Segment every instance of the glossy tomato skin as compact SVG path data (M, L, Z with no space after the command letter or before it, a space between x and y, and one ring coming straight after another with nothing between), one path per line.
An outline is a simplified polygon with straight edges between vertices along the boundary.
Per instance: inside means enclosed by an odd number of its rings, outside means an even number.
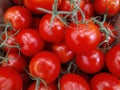
M54 2L54 0L24 0L24 4L26 8L27 7L32 13L37 14L41 14L46 13L40 10L37 10L37 8L42 8L52 11L52 6ZM61 0L58 0L58 8L60 6L61 2ZM31 8L31 6L32 6L32 7Z
M117 14L119 11L120 1L118 0L101 0L97 1L99 0L94 0L94 8L95 12L101 15L104 15L107 11L107 13L109 16L113 16Z
M60 80L60 90L90 90L90 88L86 80L84 80L81 76L76 74L73 74L69 73L71 74L66 74L61 77Z
M22 29L29 28L31 26L32 20L32 16L28 9L25 8L21 6L14 6L10 8L5 12L4 17L4 19L6 23L11 23L12 27L16 30L21 30Z
M89 74L93 74L99 72L104 66L105 62L105 58L104 54L101 50L97 49L90 51L85 54L81 54L77 55L75 61L79 69L84 72Z
M22 78L18 72L14 69L10 67L0 67L0 90L22 90L23 86L23 82Z
M66 63L70 61L74 58L75 54L70 50L66 47L65 42L59 42L61 43L56 43L52 45L52 50L60 59L61 63Z
M106 64L109 71L114 75L118 77L120 77L120 44L118 44L116 45L109 50L106 55Z
M34 56L33 57L30 62L29 66L29 70L32 75L36 77L41 78L47 82L45 83L49 83L47 84L54 82L57 78L60 72L61 66L60 65L60 61L58 57L53 53L48 51L43 51L38 53Z
M98 45L101 39L101 35L99 30L97 26L96 25L92 23L88 23L87 25L85 24L78 24L78 27L76 24L72 23L71 22L70 27L67 28L65 35L65 41L66 45L69 49L75 53L80 54L80 53L84 53L94 49L96 49L96 48Z
M18 54L19 53L12 52L14 53L8 53L6 57L7 59L8 57L8 61L7 63L4 59L2 62L1 66L10 66L17 70L17 71L21 73L21 72L25 71L24 70L27 66L27 61L23 56Z
M53 82L53 83L47 85L47 87L46 87L41 83L40 82L39 89L37 90L58 90L57 84ZM29 86L28 90L35 90L35 88L36 82L34 82Z
M119 90L120 88L120 82L118 78L109 73L103 72L104 73L99 73L92 77L90 84L91 88L91 90Z
M40 23L39 30L41 36L45 41L53 43L61 42L64 38L65 29L65 25L58 19L55 17L52 23L52 26L50 22L51 20L51 14L45 14L47 15L43 16L43 18L42 18Z
M29 56L30 57L34 55L40 51L44 48L44 42L40 36L39 32L35 29L26 29L22 30L18 33L17 38L17 40L20 45L21 50L20 48L22 54L26 56Z

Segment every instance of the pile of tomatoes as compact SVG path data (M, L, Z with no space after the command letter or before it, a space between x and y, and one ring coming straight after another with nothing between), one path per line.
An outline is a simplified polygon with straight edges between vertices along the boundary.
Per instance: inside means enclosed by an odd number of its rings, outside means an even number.
M120 0L12 0L13 5L5 11L3 21L1 17L2 24L0 25L3 29L0 35L0 48L1 52L0 57L0 90L120 90L120 44L115 42L118 38L117 31L118 27L114 27L114 20L116 16L120 10Z

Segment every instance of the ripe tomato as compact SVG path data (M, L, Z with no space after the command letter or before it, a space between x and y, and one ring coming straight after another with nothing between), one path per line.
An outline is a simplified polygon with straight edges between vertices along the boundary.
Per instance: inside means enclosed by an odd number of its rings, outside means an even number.
M0 67L0 90L22 90L23 86L23 82L22 78L18 72L14 69L11 67Z
M18 52L19 49L18 50L19 47L17 41L16 41L16 32L13 31L13 30L7 30L7 32L5 32L2 34L2 42L1 43L4 43L3 45L3 50L4 52ZM5 42L5 43L4 42Z
M36 9L39 8L43 8L49 10L53 11L52 10L52 6L54 2L54 0L24 0L24 6L28 8L32 13L37 14L42 14L46 12L39 10ZM60 6L61 2L61 0L58 0L58 8Z
M27 66L27 62L25 58L21 55L20 55L17 53L8 53L6 57L7 59L8 57L8 62L5 60L3 60L1 66L10 66L19 71L19 72L23 72L24 70Z
M76 74L73 74L69 73L71 74L66 74L61 77L60 80L60 90L90 90L90 88L86 80L84 80L81 76Z
M39 89L37 90L58 90L57 84L55 83L48 84L47 87L45 86L41 83L40 82ZM28 90L35 90L35 88L36 82L34 82L29 86Z
M17 37L17 41L20 45L21 49L21 53L25 55L26 56L32 56L39 52L39 51L43 49L44 45L44 41L42 40L38 31L34 29L23 29L25 30L21 30L18 34Z
M56 80L60 72L60 61L58 57L53 53L48 51L43 51L39 53L38 53L34 56L33 57L30 62L29 66L29 70L32 75L36 77L41 78L44 80L45 80L46 83L51 83Z
M64 38L65 29L65 25L58 19L57 20L56 16L52 23L52 26L51 23L51 14L46 14L46 15L42 17L39 28L39 31L41 36L45 41L55 43L62 41Z
M103 52L101 50L97 49L95 50L90 51L85 54L81 54L77 55L75 60L77 65L82 72L83 70L83 72L91 74L99 72L104 66L105 62L105 58Z
M32 16L28 9L25 8L21 6L14 6L12 7L11 7L6 11L4 15L4 19L6 23L10 23L15 30L19 30L23 29L28 28L31 26L32 20Z
M120 4L120 0L94 0L94 5L93 3L95 12L101 15L104 15L106 12L109 16L113 16L116 15L119 11Z
M107 67L112 74L118 77L120 77L120 57L119 59L120 55L120 44L118 44L116 45L109 50L106 55L106 63Z
M120 90L120 83L119 79L112 75L113 74L107 73L99 73L94 76L93 77L91 80L90 84L91 88L91 90Z
M98 45L101 39L101 35L99 30L97 26L96 25L92 23L88 23L86 26L86 24L82 24L80 23L77 25L73 23L72 22L66 30L65 37L65 41L66 45L69 49L75 53L80 54L80 53L84 53L94 49L96 49L96 48Z
M52 50L60 59L61 63L66 63L70 61L74 58L74 53L66 47L65 42L59 42L61 43L56 43L52 45Z

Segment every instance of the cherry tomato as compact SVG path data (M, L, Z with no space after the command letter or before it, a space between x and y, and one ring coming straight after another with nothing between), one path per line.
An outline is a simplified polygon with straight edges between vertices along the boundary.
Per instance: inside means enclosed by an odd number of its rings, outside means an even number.
M58 90L57 84L53 82L53 83L47 85L47 87L42 84L43 83L40 83L39 88L38 90ZM35 88L36 82L34 82L29 86L28 90L35 90Z
M23 82L22 78L18 72L14 69L11 67L0 67L0 90L22 90L23 86Z
M23 29L28 28L31 26L32 20L32 16L28 9L25 8L21 6L14 6L12 7L11 7L6 11L4 15L4 19L6 23L10 23L15 30L19 30Z
M90 90L90 88L86 80L84 80L81 76L76 74L73 74L69 73L71 74L66 74L61 77L60 80L60 90Z
M90 51L85 54L81 54L77 55L75 60L77 65L82 72L83 70L83 72L91 74L99 72L104 66L105 62L105 57L102 51L98 49Z
M65 37L65 41L66 45L69 49L75 53L80 54L80 53L84 53L94 49L96 49L96 48L98 45L101 39L101 35L99 30L97 26L96 25L91 23L85 24L81 24L81 23L77 25L73 23L72 22L66 30Z
M36 9L38 8L42 8L52 11L52 7L54 2L54 0L24 0L24 4L26 8L27 7L32 13L37 14L42 14L46 12ZM60 6L61 2L61 0L58 0L58 8Z
M12 66L12 67L20 72L23 72L26 67L27 69L27 62L25 58L21 55L18 54L18 53L12 52L14 53L8 53L6 57L7 58L8 58L7 62L6 60L3 60L1 65L4 66Z
M42 18L40 23L39 30L41 36L44 40L48 42L55 43L62 41L64 38L65 29L65 25L58 19L55 17L52 23L52 26L51 23L51 14L46 14L46 15L42 17L44 18Z
M43 49L44 45L44 42L40 36L39 32L35 29L23 29L25 30L21 30L18 34L17 37L17 41L20 45L21 49L21 53L25 55L26 56L32 56L39 52L39 51Z
M107 13L108 16L112 16L116 15L119 11L120 4L120 0L94 0L94 5L93 3L95 12L101 15L103 15Z
M106 63L107 67L112 74L118 77L120 77L120 57L119 59L120 55L120 44L118 44L116 45L109 50L106 55Z
M54 82L57 78L60 72L60 60L54 53L47 51L43 51L38 53L34 56L33 57L30 62L29 66L29 70L32 75L36 77L41 78L47 82L45 83L50 83Z
M90 84L91 88L91 90L119 90L120 88L120 83L119 79L112 75L113 74L102 72L104 73L99 73L94 76L93 77L91 80Z
M56 43L52 45L52 50L60 59L61 63L66 63L72 60L74 57L75 56L73 52L66 47L65 42L59 42L61 43Z

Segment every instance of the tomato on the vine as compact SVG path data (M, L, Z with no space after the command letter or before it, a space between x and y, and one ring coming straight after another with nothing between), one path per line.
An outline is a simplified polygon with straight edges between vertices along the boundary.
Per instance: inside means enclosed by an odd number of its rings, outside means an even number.
M56 16L53 21L51 21L52 15L50 14L46 14L42 17L39 27L39 31L41 36L45 41L53 43L62 42L60 41L64 40L65 28L65 27L64 23L60 21Z
M81 76L76 74L73 74L69 73L71 74L66 74L61 77L59 82L60 86L60 90L90 90L90 88L86 80L82 79L84 78L82 77Z
M40 36L39 32L35 29L23 29L25 30L21 30L17 35L17 42L19 43L20 47L20 49L21 53L25 55L26 56L32 56L39 52L40 51L44 48L44 42L42 38Z
M94 0L94 2L93 3L95 12L101 15L107 14L108 16L112 16L116 15L119 11L120 4L120 0Z
M20 6L12 6L14 7L10 7L9 10L8 8L4 15L4 21L9 24L10 23L12 25L13 29L17 30L26 29L24 28L29 28L31 26L32 20L32 16L30 12L27 8Z
M40 52L33 56L33 57L30 62L29 67L30 74L31 74L36 77L39 78L43 79L45 82L49 84L50 83L54 82L57 78L60 73L61 66L60 65L60 60L54 53L47 51L42 51Z
M101 50L97 49L90 51L85 54L82 54L76 55L76 57L75 61L79 69L84 72L89 74L93 74L99 72L101 69L102 71L102 69L104 66L105 62L105 58L104 54Z
M23 86L23 80L19 73L14 69L13 68L8 66L9 67L0 67L0 90L22 90Z
M85 24L80 24L82 23L77 24L71 23L67 29L66 30L65 37L65 41L66 45L69 49L75 53L76 53L78 54L87 52L97 48L98 44L99 44L101 39L101 35L99 30L97 26L95 24L91 23Z

